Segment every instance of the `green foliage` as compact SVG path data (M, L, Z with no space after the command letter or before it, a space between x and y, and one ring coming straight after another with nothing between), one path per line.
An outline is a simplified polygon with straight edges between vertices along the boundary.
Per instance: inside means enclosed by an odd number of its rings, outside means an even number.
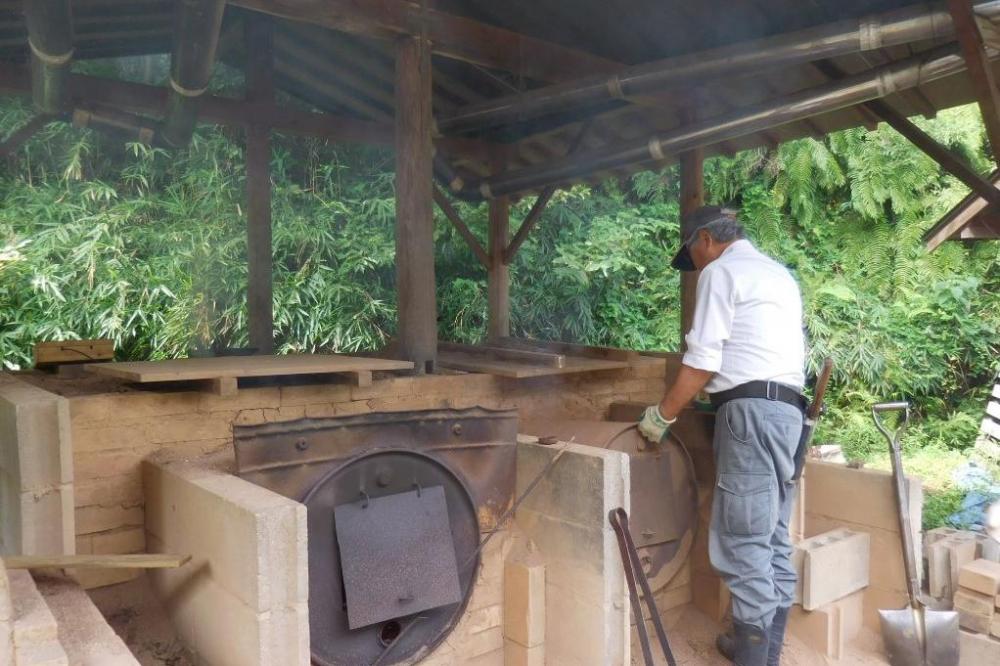
M802 285L812 367L829 354L837 362L828 415L821 426L820 440L842 442L850 456L875 460L885 447L871 426L867 406L880 399L909 398L917 410L907 449L946 452L970 446L1000 346L1000 275L996 242L967 247L952 242L929 254L920 243L921 234L968 191L894 131L884 126L872 132L856 129L711 160L705 165L708 201L738 206L754 243L792 268ZM98 336L114 338L120 358L168 358L211 343L247 345L243 137L228 130L200 128L190 148L170 153L52 124L0 166L0 357L7 368L26 366L35 340ZM668 267L678 236L678 181L676 167L595 188L579 186L555 195L511 266L513 334L646 349L676 349L679 343L679 276ZM278 136L272 156L275 330L279 351L378 349L395 331L394 201L391 154ZM486 273L452 226L440 215L435 228L439 321L441 338L473 342L486 336ZM963 107L919 124L983 173L990 167L976 107ZM0 137L6 136L30 116L25 103L0 103ZM459 203L455 205L477 237L486 239L487 206ZM146 80L162 75L162 64L138 62L131 75ZM530 197L511 206L514 227L534 202ZM218 85L240 85L235 75Z

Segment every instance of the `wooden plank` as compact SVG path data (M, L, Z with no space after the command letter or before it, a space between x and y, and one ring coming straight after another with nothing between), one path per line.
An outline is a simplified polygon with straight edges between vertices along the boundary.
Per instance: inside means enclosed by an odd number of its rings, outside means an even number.
M445 215L463 238L483 267L488 268L490 263L490 258L486 251L472 232L465 223L442 191L435 185L433 188L433 194L434 200Z
M439 350L464 353L474 355L482 355L502 360L517 361L551 367L560 368L565 367L566 361L565 355L555 353L507 348L495 346L487 346L445 342L438 342Z
M679 156L680 166L680 211L682 219L678 246L688 238L693 231L692 226L684 222L684 217L704 205L704 177L703 172L704 148L697 148ZM680 348L683 352L686 348L685 337L693 324L696 296L696 289L699 273L695 272L681 272L680 278L681 292L681 315Z
M147 361L91 364L87 366L88 372L139 383L206 380L224 377L252 377L338 373L356 373L360 371L377 371L408 370L413 368L413 363L406 361L375 358L364 358L336 355L305 354L301 355L266 356L239 356L177 359L164 361Z
M554 82L577 79L583 71L589 74L614 73L622 68L622 64L576 49L570 48L460 16L448 14L417 2L402 0L381 0L377 2L356 0L228 0L231 4L293 20L305 22L344 32L382 39L393 39L401 35L424 35L430 40L434 53L485 67L503 70L541 81Z
M415 363L414 371L418 374L433 372L436 355L437 334L433 231L432 107L430 46L424 38L405 37L396 43L396 266L398 306L398 339L402 356Z
M271 187L270 169L271 147L271 130L267 125L253 124L247 127L246 142L247 254L248 283L247 288L247 309L250 346L256 348L258 354L271 354L274 346L273 331L273 277ZM244 28L247 57L247 100L251 103L273 103L274 95L272 23L265 17L254 15L247 18Z
M981 423L981 432L995 439L1000 440L1000 422L996 421L991 418L986 418Z
M620 369L629 367L629 362L590 358L567 357L563 368L547 367L515 361L486 359L477 354L467 354L443 351L438 354L438 363L440 367L469 372L488 374L517 379L555 375L572 374L605 370Z
M992 67L985 51L983 37L977 24L971 0L948 0L947 2L956 34L966 65L969 78L976 96L995 160L1000 164L1000 94Z
M179 568L191 560L191 555L151 554L127 554L125 555L55 555L51 556L39 555L6 556L2 558L5 566L9 569L71 568L78 569L150 569Z
M492 342L494 345L531 350L545 350L564 354L568 357L579 357L609 360L631 363L640 360L640 353L636 351L610 347L593 346L557 341L548 341L509 337L504 337Z
M111 339L90 339L84 340L48 341L36 343L34 350L34 360L36 366L52 365L62 363L70 363L89 362L113 359L114 353L114 345Z
M923 235L923 240L928 250L932 251L947 240L956 239L964 228L970 225L979 214L989 205L987 201L973 191L949 211L929 230ZM988 180L996 186L1000 183L1000 168L988 176Z
M992 417L998 421L1000 421L1000 402L991 401L987 403L987 415Z

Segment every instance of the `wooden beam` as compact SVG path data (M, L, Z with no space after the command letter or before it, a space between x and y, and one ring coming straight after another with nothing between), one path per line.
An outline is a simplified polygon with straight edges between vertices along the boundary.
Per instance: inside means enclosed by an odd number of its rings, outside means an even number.
M501 346L475 345L447 342L439 342L439 350L443 352L456 352L474 355L481 355L502 360L516 361L557 368L563 368L566 364L566 355L551 352L516 349Z
M959 231L958 240L995 240L1000 239L1000 210L995 208L991 208L981 212L972 219L970 223Z
M228 0L230 4L292 20L319 25L331 29L374 38L392 39L401 35L424 35L431 41L433 53L486 67L510 72L541 81L556 82L577 79L581 73L612 73L622 69L619 63L582 51L534 38L467 18L446 13L405 0Z
M240 127L252 124L267 125L277 132L314 137L336 142L391 145L393 141L393 128L391 124L365 121L333 114L310 112L278 106L271 102L252 103L242 100L205 94L202 98L198 121ZM79 74L72 74L69 83L74 105L87 108L97 105L136 112L156 117L162 115L167 99L167 88ZM0 94L29 95L31 89L28 68L0 62ZM485 160L492 148L488 142L470 139L448 137L435 140L435 145L444 152Z
M271 128L265 124L254 123L247 128L246 142L247 234L248 285L247 290L248 322L250 344L260 354L268 355L273 353L273 268L270 160L271 156ZM263 17L251 15L245 23L245 36L247 47L247 99L251 104L272 103L274 94L272 24Z
M490 264L490 258L486 251L482 246L479 241L464 222L445 195L436 185L433 189L434 201L463 238L483 266L488 269Z
M398 329L400 350L404 359L414 362L416 375L435 371L437 334L433 231L431 70L430 47L426 39L419 37L403 37L396 42L396 140L396 263L398 306Z
M984 41L973 10L971 0L948 0L948 7L971 82L976 96L995 160L1000 164L1000 94L991 65L984 48Z
M684 242L694 230L691 226L684 221L684 217L704 205L704 178L703 174L704 148L699 148L679 155L680 171L680 212L682 219L680 230L680 242ZM698 272L681 272L680 278L681 292L680 307L681 313L680 348L683 352L686 348L685 337L693 323Z
M27 121L19 128L10 134L7 139L0 143L0 158L3 158L19 150L21 146L52 120L50 116L40 114L34 116Z
M945 241L959 237L962 230L971 224L976 217L988 207L988 202L973 191L950 210L929 230L925 233L923 240L928 251L933 251ZM996 185L1000 185L1000 168L989 175L988 180Z
M871 110L935 161L944 169L953 175L975 192L993 204L1000 204L1000 190L977 173L966 163L882 100L872 100L864 104Z
M504 255L510 241L509 226L510 198L505 196L493 198L489 202L489 227L488 250L490 261L488 272L488 324L487 328L488 340L492 341L510 335L510 274L508 265L504 260Z
M882 99L874 99L860 105L888 124L929 156L943 168L993 205L1000 204L1000 190L972 169L968 164L910 121ZM817 61L814 66L831 79L843 78L843 72L831 61Z
M504 252L503 259L503 263L509 265L513 260L524 241L536 225L541 214L558 187L549 185L538 196L532 207L527 214L511 242Z

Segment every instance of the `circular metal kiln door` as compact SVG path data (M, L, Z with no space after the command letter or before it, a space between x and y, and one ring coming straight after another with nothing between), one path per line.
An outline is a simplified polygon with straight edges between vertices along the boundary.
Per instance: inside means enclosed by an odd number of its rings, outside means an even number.
M324 666L349 666L409 662L430 652L457 623L471 594L478 566L479 526L473 499L461 479L439 460L423 453L401 449L385 449L367 453L351 460L322 477L302 499L308 510L310 620L312 663Z

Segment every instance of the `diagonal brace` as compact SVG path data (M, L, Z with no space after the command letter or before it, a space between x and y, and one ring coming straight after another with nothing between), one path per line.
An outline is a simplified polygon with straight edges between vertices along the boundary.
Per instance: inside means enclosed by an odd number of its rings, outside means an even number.
M463 238L483 266L488 269L491 263L490 258L486 251L441 190L435 185L433 188L433 197L438 206L452 224Z

